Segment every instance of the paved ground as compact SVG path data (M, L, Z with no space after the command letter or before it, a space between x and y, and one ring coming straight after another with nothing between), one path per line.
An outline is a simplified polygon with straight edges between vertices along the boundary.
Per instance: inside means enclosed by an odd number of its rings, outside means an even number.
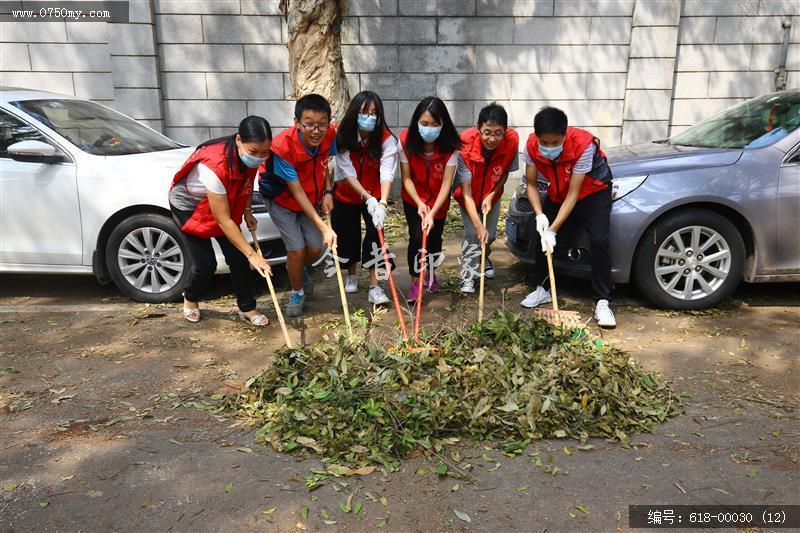
M645 368L660 370L686 398L687 413L647 434L634 436L630 447L593 439L594 450L579 451L575 441L542 441L530 446L523 455L508 459L486 443L459 445L460 467L467 470L470 481L437 478L425 456L406 461L401 472L345 478L308 493L302 478L320 462L277 453L253 443L252 432L235 425L235 420L204 409L202 401L228 381L249 377L269 362L272 351L283 343L277 323L261 331L236 322L226 277L215 281L203 321L195 326L181 320L178 305L148 306L123 299L113 287L99 287L92 278L0 275L0 531L165 531L295 530L400 531L626 531L628 504L800 503L798 396L800 377L800 287L796 285L743 285L722 309L692 314L654 310L638 300L632 288L619 286L616 307L620 327L610 332L591 331L629 351ZM488 285L487 308L504 306L522 312L518 303L527 291L525 270L499 244L494 258L500 275ZM322 281L303 321L292 325L292 336L310 343L332 328L341 314L334 283ZM475 300L448 291L431 299L425 310L430 321L461 320L475 314ZM563 280L562 292L570 307L590 317L588 282ZM362 504L358 514L340 509L352 493L352 505ZM351 301L369 312L364 292ZM470 523L456 517L454 509L469 515ZM389 324L391 313L376 318Z

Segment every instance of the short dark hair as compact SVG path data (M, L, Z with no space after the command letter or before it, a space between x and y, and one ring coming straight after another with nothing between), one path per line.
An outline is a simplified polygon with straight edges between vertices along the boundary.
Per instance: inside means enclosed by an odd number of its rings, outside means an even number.
M377 122L375 129L369 134L366 151L369 156L375 158L380 158L382 154L383 136L385 130L390 130L386 124L384 108L380 98L374 91L361 91L353 97L337 129L336 145L339 152L357 150L359 136L357 122L357 118L365 104L368 108L370 103L375 103Z
M301 118L303 111L307 110L327 113L330 120L331 114L331 107L328 101L321 95L312 93L302 97L296 101L295 110L295 118L299 120Z
M484 124L488 122L493 122L501 126L505 129L508 124L508 118L506 110L500 105L493 101L492 103L482 108L479 113L477 123L477 127L479 128Z
M568 117L563 111L557 108L549 106L545 106L534 116L534 129L536 135L551 134L565 135L568 127Z
M442 127L441 133L434 143L441 153L448 153L460 149L463 144L453 122L445 104L439 97L429 96L420 101L413 114L408 127L408 132L404 149L413 154L422 154L424 150L424 142L419 132L418 122L422 114L427 111L432 115L435 120L441 123Z

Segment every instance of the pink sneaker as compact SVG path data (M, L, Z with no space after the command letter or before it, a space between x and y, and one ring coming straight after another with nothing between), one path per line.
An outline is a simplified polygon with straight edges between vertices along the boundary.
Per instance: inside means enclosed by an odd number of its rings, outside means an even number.
M418 280L412 281L412 282L412 283L408 291L406 298L407 302L412 303L417 301L419 294L419 284Z
M442 287L443 286L439 283L437 278L435 274L434 273L432 281L429 284L426 280L426 285L430 293L437 293L441 291Z

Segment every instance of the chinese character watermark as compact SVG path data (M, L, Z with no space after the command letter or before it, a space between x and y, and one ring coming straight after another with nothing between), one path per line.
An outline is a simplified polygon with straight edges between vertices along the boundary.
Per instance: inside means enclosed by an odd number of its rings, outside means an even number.
M325 266L324 273L329 278L336 275L336 267L334 261L335 260L340 263L345 264L349 262L349 259L336 256L332 252L331 248L327 248L317 261L312 264L312 266L316 266L324 262Z
M388 248L385 244L383 248L379 248L376 243L372 242L372 252L371 250L372 259L369 261L363 264L363 267L369 269L374 267L376 278L381 281L385 281L388 280L391 267L391 263L387 261L397 258L395 254L388 251ZM385 252L387 256L383 256Z

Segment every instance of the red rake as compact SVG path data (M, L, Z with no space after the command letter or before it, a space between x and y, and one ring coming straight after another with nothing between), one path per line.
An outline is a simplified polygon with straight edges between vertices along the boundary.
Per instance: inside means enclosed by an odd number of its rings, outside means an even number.
M422 237L422 247L420 251L419 268L420 268L419 281L419 290L416 305L416 317L414 325L414 335L415 341L419 342L419 334L421 322L421 316L425 277L426 264L427 260L427 233L423 228Z
M392 269L388 254L388 248L385 242L384 236L382 228L378 228L377 230L381 247L383 252L384 261L388 270L388 276L390 288L395 308L404 343L408 340L408 335L395 283L393 276Z

